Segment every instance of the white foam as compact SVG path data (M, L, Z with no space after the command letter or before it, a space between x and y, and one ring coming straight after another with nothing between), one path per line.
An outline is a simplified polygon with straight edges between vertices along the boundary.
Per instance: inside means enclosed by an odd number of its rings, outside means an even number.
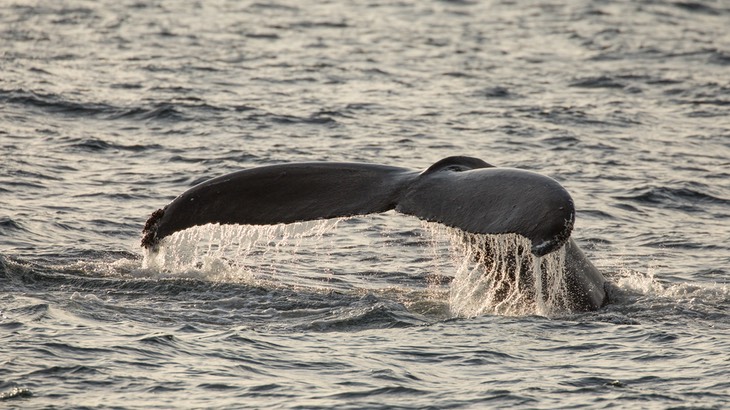
M716 305L730 302L730 286L726 283L688 282L675 282L663 281L656 277L656 268L650 267L643 271L631 270L623 266L610 278L621 291L629 295L636 295L656 301L669 300L673 303L692 305L696 303L703 303L709 305Z

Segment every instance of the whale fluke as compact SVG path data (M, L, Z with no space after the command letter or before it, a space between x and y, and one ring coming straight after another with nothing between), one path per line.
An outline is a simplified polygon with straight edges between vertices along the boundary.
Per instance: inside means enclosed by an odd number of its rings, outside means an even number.
M265 225L378 213L394 209L399 195L408 183L411 172L403 168L376 165L343 163L294 163L259 167L239 171L209 180L186 191L161 210L155 211L144 227L142 245L148 248L157 244L162 238L181 230L210 223Z
M574 277L574 284L585 297L582 304L594 308L601 306L605 299L602 276L585 257L570 237L574 223L575 209L571 196L556 180L537 173L519 169L495 167L477 158L457 156L443 159L421 172L399 167L356 163L293 163L258 167L235 172L209 180L187 190L163 208L154 212L143 229L142 247L153 248L164 238L178 231L208 223L265 225L379 213L391 210L477 234L497 234L516 233L531 240L533 254L543 256L567 245L567 263L589 274ZM589 284L583 277L591 277Z
M493 167L480 159L466 157L448 157L421 172L390 166L350 163L296 163L266 166L242 170L212 179L187 190L162 209L155 212L145 225L142 245L149 248L174 232L209 223L264 225L378 213L394 209L399 212L478 234L517 233L532 240L535 255L543 255L562 246L570 235L574 217L573 201L565 189L551 178L525 170Z

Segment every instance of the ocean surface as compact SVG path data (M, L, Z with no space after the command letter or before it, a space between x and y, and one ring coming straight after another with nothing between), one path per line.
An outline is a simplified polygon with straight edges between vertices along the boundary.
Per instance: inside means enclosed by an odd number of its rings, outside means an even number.
M730 6L727 1L454 1L378 0L346 1L0 0L0 408L148 409L187 408L537 408L721 409L730 407ZM196 183L239 169L297 161L340 161L374 163L422 169L452 154L477 157L496 165L530 169L557 179L572 195L578 209L573 238L612 284L611 304L589 313L536 309L499 311L463 286L468 260L451 241L454 232L397 213L269 227L207 226L175 234L154 255L140 248L141 229L150 214Z

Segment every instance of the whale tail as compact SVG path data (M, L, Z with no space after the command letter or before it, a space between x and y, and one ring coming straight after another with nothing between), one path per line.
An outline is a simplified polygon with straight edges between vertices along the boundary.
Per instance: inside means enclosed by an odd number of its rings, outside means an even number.
M215 178L191 188L151 215L143 230L142 247L153 248L166 236L191 227L211 223L265 225L377 213L393 210L477 234L495 234L516 233L531 240L533 254L543 256L565 246L567 282L573 304L579 310L597 309L607 302L603 276L586 258L570 237L574 223L575 211L572 199L566 190L553 179L530 171L494 167L476 158L449 156L421 172L388 166L346 163L298 163L267 166L243 170Z
M389 166L351 163L293 163L252 168L217 177L193 187L176 198L164 208L154 212L144 227L142 245L150 249L166 236L191 227L211 223L264 225L378 213L394 209L399 212L461 229L467 232L485 234L516 233L531 239L533 254L543 255L559 248L568 240L573 226L574 208L571 197L560 184L548 177L524 170L494 167L479 159L459 156L444 158L422 172Z
M345 163L297 163L266 166L243 170L215 178L200 184L184 192L165 207L154 212L145 225L143 232L142 247L151 248L163 238L175 232L195 226L211 223L265 225L360 215L384 212L395 208L399 194L413 173L403 168L376 165Z

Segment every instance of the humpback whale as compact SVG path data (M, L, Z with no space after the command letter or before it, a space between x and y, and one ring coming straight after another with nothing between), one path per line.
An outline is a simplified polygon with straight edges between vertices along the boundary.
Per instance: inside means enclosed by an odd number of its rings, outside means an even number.
M195 186L184 192L163 208L153 212L143 228L142 247L154 249L162 239L176 232L208 223L266 225L379 213L392 210L474 234L517 234L529 240L532 254L540 257L564 248L566 284L572 310L595 310L607 303L606 280L587 258L571 237L575 216L574 202L568 192L554 179L534 172L520 169L496 167L476 158L460 156L441 159L423 171L414 171L403 167L356 163L290 163L249 168L217 177Z

